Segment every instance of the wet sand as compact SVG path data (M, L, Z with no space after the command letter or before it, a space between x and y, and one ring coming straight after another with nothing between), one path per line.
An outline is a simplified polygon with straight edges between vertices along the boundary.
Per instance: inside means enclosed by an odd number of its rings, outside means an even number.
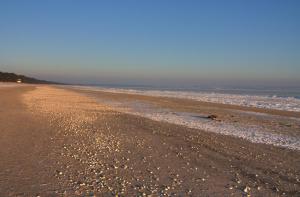
M94 89L84 90L86 89L71 88L71 90L87 95L95 99L101 103L113 106L120 112L139 116L162 122L166 122L204 131L225 135L242 138L254 143L261 143L274 145L282 147L286 147L291 149L300 150L300 120L298 112L290 112L283 111L257 108L253 108L204 102L187 99L177 99L165 97L146 96L123 93L117 93L105 92L102 90ZM216 117L212 119L208 117Z
M114 196L118 195L123 196L149 195L156 196L218 196L300 196L300 156L299 151L269 145L252 143L243 139L211 133L178 125L155 121L141 117L123 113L96 100L95 98L145 100L158 106L172 108L183 111L198 112L217 115L219 121L228 121L251 122L257 124L263 124L271 128L279 128L277 132L299 136L298 124L294 123L288 126L274 126L274 121L262 119L252 115L241 115L240 111L260 112L298 118L298 113L253 109L245 109L240 107L180 100L132 95L68 90L50 86L17 86L15 87L0 87L0 130L1 134L0 143L0 196L52 196L63 195L68 196L81 195Z

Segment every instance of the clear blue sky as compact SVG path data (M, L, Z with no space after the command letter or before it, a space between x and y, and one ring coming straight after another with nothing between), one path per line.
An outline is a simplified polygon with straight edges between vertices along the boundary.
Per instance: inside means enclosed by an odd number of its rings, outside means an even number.
M226 1L220 0L198 1L152 0L147 1L135 0L104 1L92 0L49 0L42 1L25 0L0 0L0 70L22 73L44 79L68 82L91 83L176 84L180 85L219 84L234 84L238 83L251 85L272 83L276 85L284 84L296 86L300 82L300 0L294 0L230 0Z

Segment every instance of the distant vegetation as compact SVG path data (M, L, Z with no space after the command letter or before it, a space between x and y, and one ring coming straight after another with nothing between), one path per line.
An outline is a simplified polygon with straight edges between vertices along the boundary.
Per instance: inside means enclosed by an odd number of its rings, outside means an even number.
M23 75L19 75L14 73L10 73L0 72L0 82L17 82L19 81L23 83L27 83L42 84L56 84L58 83L47 81L41 80L33 78L28 77Z

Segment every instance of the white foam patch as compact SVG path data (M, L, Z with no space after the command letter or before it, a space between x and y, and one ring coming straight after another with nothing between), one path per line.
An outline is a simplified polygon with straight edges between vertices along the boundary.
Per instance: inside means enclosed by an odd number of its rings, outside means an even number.
M189 99L199 101L226 104L242 106L251 107L271 109L289 111L300 112L300 99L290 97L286 98L276 97L261 96L247 95L229 94L225 94L210 92L212 93L202 92L175 91L144 90L125 89L113 88L102 88L98 87L78 86L72 86L80 89L85 89L102 91L114 93L121 93L143 95L149 96L166 97L176 98Z
M111 101L100 99L99 102L107 104L113 106L117 110L121 112L135 115L151 119L152 120L166 122L179 125L185 126L189 128L198 129L219 134L232 136L244 139L254 143L259 143L268 144L276 146L283 147L295 150L300 150L300 139L295 137L273 133L258 125L254 126L229 123L214 121L209 120L205 114L192 113L182 112L178 112L167 109L159 108L150 104L137 101L133 102L123 101L121 102Z

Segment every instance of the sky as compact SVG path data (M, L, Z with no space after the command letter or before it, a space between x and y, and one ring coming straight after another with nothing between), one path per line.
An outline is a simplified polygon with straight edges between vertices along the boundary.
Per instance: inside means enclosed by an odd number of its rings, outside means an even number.
M121 0L105 1L91 0L87 1L81 0L25 0L0 0L0 71L15 72L43 79L62 82L88 84L124 84L189 86L190 85L211 85L215 86L230 85L261 86L265 85L282 86L299 86L300 78L300 0L230 0L226 1L220 0L180 0Z

